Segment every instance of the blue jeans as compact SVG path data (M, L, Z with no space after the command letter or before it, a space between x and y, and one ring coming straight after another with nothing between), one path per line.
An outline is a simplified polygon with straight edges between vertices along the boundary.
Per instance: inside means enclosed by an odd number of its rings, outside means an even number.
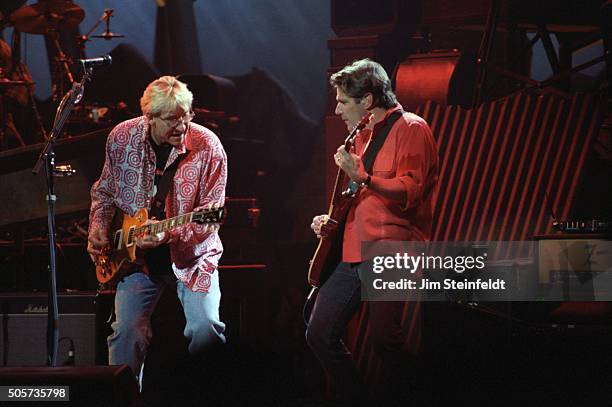
M317 357L335 389L338 398L344 401L362 402L367 398L366 389L350 352L342 340L348 323L361 305L361 283L360 274L373 272L371 262L349 263L340 262L329 278L319 290L309 321L306 333L307 343ZM420 330L407 327L402 323L404 302L372 301L368 303L369 315L368 322L369 326L368 333L373 349L383 363L382 379L400 380L398 387L407 387L404 373L414 373L416 365L410 352L405 349L406 341L417 343L411 336L415 334L420 335ZM415 321L420 322L420 307L417 303L411 310Z
M109 359L109 365L128 364L139 378L152 333L151 326L151 316L164 289L169 285L174 285L170 278L157 282L152 281L147 275L141 272L136 272L124 278L117 286L115 301L115 320L112 324L113 333L108 337ZM183 308L186 321L184 335L189 341L188 351L193 354L202 350L211 345L225 343L225 324L220 321L219 310L221 294L219 286L218 270L211 276L211 285L208 293L193 292L180 281L176 282L176 291Z

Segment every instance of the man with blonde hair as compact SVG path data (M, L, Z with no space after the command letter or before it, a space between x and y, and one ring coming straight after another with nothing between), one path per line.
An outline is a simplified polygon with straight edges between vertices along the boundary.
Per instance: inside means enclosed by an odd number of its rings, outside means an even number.
M217 136L207 128L191 122L193 118L192 106L193 96L185 84L171 76L164 76L149 84L141 99L142 116L122 122L114 128L108 136L105 162L100 178L92 185L88 250L94 262L108 246L111 223L117 209L132 217L140 208L149 208L155 222L203 208L224 204L227 173L226 154ZM144 250L144 261L136 266L117 284L115 302L115 320L112 325L113 332L108 338L110 365L127 364L140 376L146 353L152 335L150 318L164 288L174 284L186 318L184 334L189 341L189 353L196 353L216 344L225 343L225 326L219 317L220 291L217 267L223 248L217 232L218 227L188 223L160 234L148 234L136 239L137 247ZM168 187L165 199L162 192L165 176Z

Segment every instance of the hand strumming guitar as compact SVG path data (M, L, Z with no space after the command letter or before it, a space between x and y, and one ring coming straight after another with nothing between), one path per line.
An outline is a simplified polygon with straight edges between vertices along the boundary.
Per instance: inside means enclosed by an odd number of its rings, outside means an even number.
M90 257L94 263L98 263L97 262L98 257L102 255L105 249L109 247L110 243L107 236L103 232L99 230L94 230L89 233L88 240L87 252L89 253Z
M317 236L319 238L328 236L330 232L332 232L337 226L337 222L331 220L327 214L319 215L314 217L311 224L311 228Z

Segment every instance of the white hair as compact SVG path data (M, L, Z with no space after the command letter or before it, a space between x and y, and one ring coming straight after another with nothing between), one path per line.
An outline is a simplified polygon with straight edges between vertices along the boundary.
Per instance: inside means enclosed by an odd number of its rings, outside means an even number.
M193 99L193 94L188 89L186 84L180 81L175 76L162 76L149 84L145 90L141 99L140 103L143 114L149 117L154 117L159 116L165 112L174 112L179 108L186 112L191 110Z

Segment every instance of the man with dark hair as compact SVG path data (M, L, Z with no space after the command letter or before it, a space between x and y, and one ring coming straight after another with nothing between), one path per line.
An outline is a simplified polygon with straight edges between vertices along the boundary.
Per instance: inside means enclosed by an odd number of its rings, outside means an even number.
M335 87L337 104L335 111L352 130L366 114L373 114L370 124L357 135L354 151L348 152L341 145L334 156L335 162L348 177L361 187L348 213L343 234L342 260L320 289L308 324L306 339L330 378L340 400L351 403L364 400L365 391L351 354L342 341L348 322L360 306L361 274L372 271L371 259L364 257L361 250L361 242L394 241L425 241L429 239L432 222L432 197L437 178L437 149L431 130L425 121L415 114L403 112L391 88L390 80L381 65L368 59L355 62L331 76L330 83ZM420 303L408 304L407 309L412 313L408 330L401 322L405 304L373 301L369 303L370 336L375 350L382 360L389 389L396 393L412 385L403 381L404 373L414 373L415 367L410 365L419 350L420 340ZM375 158L370 173L366 172L362 158L368 142L385 134L386 138ZM325 235L330 226L327 222L327 214L314 217L311 227L317 236Z

